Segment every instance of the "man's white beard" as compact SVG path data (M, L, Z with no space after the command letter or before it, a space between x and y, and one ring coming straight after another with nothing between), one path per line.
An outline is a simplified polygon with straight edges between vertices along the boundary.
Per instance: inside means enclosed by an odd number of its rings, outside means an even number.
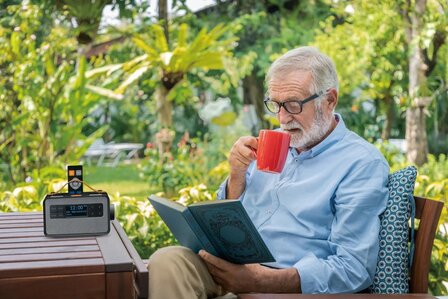
M294 120L286 124L281 124L281 130L294 129L299 129L298 133L294 133L288 132L291 134L290 147L297 148L301 150L307 149L311 146L320 142L330 129L334 115L330 115L330 117L324 116L322 110L318 107L316 111L315 117L311 126L309 130L305 131L300 123Z

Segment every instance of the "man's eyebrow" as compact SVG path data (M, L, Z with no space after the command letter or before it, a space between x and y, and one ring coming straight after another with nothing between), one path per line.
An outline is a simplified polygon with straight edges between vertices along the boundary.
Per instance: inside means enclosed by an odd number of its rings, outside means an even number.
M301 101L304 100L296 96L292 96L287 98L282 101L279 100L268 96L269 100L276 102L284 102L297 101Z

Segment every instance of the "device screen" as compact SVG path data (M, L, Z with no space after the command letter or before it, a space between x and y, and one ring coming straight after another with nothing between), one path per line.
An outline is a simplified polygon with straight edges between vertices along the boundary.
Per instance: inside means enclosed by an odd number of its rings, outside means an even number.
M103 204L99 203L93 204L74 204L58 205L54 205L50 206L50 218L61 218L84 217L103 217Z
M65 205L65 216L68 217L84 216L84 217L88 215L87 213L88 211L88 206L85 204L73 204L71 205Z

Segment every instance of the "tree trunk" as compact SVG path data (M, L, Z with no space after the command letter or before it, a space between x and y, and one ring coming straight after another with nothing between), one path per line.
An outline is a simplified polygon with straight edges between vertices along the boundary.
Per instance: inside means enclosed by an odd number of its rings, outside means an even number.
M253 129L257 132L262 128L266 128L268 125L266 120L264 120L264 115L265 113L263 101L264 97L263 86L263 80L257 77L255 68L251 73L243 79L243 98L244 104L248 104L254 106L258 122Z
M418 90L423 88L426 84L426 75L425 77L426 66L422 59L422 50L415 45L412 50L409 65L409 94L411 98L411 104L406 113L406 133L407 155L408 161L417 165L420 166L427 162L428 148L428 143L426 129L426 114L425 112L431 101L431 97L420 97Z
M422 165L427 161L428 149L426 127L426 122L425 107L422 106L418 107L411 107L407 109L406 114L406 131L407 153L407 157L409 161L414 163L417 165Z
M171 128L172 126L172 110L173 108L172 103L167 97L169 91L163 84L159 84L156 89L156 93L157 109L159 120L160 123L162 127L167 128Z
M426 8L426 0L416 0L414 8L412 12L408 12L408 27L406 32L407 42L410 48L409 65L409 95L411 99L411 104L406 113L406 131L407 157L410 162L420 166L427 161L428 148L428 144L426 132L426 118L425 111L430 102L429 98L421 98L422 89L426 87L426 77L425 73L427 69L427 65L423 62L423 51L418 41L422 28L423 15ZM412 8L408 7L409 11Z
M384 103L386 106L386 117L385 122L381 136L382 140L387 140L390 138L393 122L394 124L395 114L395 104L393 100L393 97L389 94L387 94L384 99Z
M169 40L168 21L168 9L167 0L158 0L158 17L159 21L162 21L162 25L164 30L165 37L168 45L169 45Z
M172 102L166 98L170 90L164 85L162 80L161 85L160 83L156 89L156 94L158 115L160 124L161 124L162 128L172 128ZM166 40L169 46L168 16L168 7L167 0L158 0L158 18L162 23Z

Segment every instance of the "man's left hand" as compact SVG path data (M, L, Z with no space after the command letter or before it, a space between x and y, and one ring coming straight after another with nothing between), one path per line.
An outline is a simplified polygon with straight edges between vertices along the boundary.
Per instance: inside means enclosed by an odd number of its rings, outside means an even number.
M285 292L295 293L300 292L300 278L296 268L280 269L272 269L259 264L233 264L217 257L201 249L199 256L203 259L207 266L209 271L216 283L222 286L225 290L236 294L240 293L257 292L263 293L264 292L280 293Z
M216 283L222 286L225 290L236 294L241 293L252 292L260 289L262 281L262 277L269 268L263 266L259 264L245 264L243 265L230 263L209 253L202 249L199 254L206 264L209 271Z

